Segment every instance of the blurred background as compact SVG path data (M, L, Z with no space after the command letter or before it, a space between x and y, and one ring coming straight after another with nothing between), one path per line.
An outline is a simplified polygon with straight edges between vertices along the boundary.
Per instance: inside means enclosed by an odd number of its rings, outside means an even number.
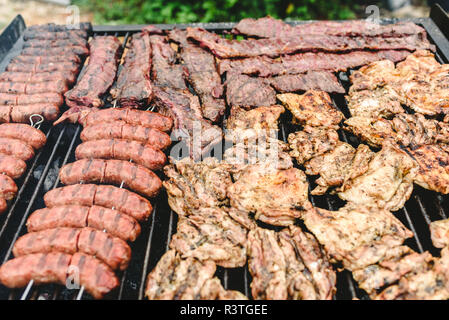
M449 11L449 0L385 0L381 1L321 0L204 0L153 0L149 1L137 0L112 0L108 1L96 0L57 0L37 1L15 0L0 0L0 29L4 28L16 14L22 14L28 25L50 22L65 23L72 10L68 10L67 5L75 5L79 8L81 21L89 21L99 24L136 24L159 23L172 23L236 21L250 16L255 18L270 15L276 18L292 20L329 19L343 19L366 18L365 8L369 5L377 5L380 9L381 17L428 17L430 7L434 2L438 2Z

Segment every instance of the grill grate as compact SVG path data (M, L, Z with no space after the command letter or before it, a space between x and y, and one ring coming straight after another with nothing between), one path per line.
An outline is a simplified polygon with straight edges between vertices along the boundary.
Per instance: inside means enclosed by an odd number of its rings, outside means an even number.
M64 165L75 160L74 151L80 141L79 136L81 125L65 124L53 127L47 123L41 127L48 140L46 145L32 160L25 176L18 181L20 188L17 196L10 205L9 209L0 219L0 264L12 258L11 251L15 240L26 232L25 224L28 217L34 210L44 207L43 195L49 190L60 186L58 175L59 169ZM154 210L149 220L143 223L140 237L131 245L132 257L128 269L118 275L121 283L119 288L107 296L108 299L144 299L145 280L149 271L153 269L162 255L168 248L171 237L176 230L177 216L168 206L166 192L162 191L158 198L153 200ZM449 214L449 196L443 196L416 186L412 195L405 207L394 214L414 233L414 237L405 243L420 252L428 250L433 254L438 254L438 250L432 246L428 226L431 221L448 218ZM217 274L226 289L238 290L249 297L251 277L247 268L226 269L218 267ZM27 299L44 299L48 300L61 299L69 300L78 298L79 290L70 290L59 285L49 285L33 286L25 295ZM413 21L425 27L431 41L437 45L438 49L436 56L440 63L447 63L449 58L449 43L431 19L415 19ZM358 288L350 272L344 271L337 274L337 292L336 299L367 299L367 295ZM139 31L144 26L94 26L94 35L112 35L121 36L124 48L132 34ZM345 203L336 196L324 195L326 196L310 196L310 201L315 206L335 211ZM298 127L291 125L289 115L284 115L280 122L280 139L286 141L289 133L296 131ZM0 285L0 299L20 299L26 289L9 289ZM230 29L234 25L229 23L195 24L195 25L219 33ZM348 117L349 112L343 95L332 95L334 104ZM356 146L360 142L352 135L340 129L339 132L341 140ZM341 84L347 89L349 86L348 73L338 73ZM8 54L0 64L0 71L4 67L14 54ZM92 299L89 294L81 292L81 299ZM21 40L18 40L12 51L18 52ZM170 29L174 25L161 25L161 29ZM182 29L188 25L176 25ZM314 188L311 181L310 188Z

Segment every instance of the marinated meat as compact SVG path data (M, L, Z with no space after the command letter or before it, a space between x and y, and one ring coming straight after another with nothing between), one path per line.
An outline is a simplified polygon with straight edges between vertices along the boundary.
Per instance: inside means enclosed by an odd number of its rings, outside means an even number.
M228 105L231 106L252 107L271 106L276 104L276 94L272 87L262 79L250 77L246 75L233 73L228 74L226 80L226 97Z
M174 250L168 250L162 257L154 269L150 273L147 278L147 284L145 292L146 297L150 300L195 300L201 298L201 290L207 281L212 278L215 272L216 268L215 264L211 261L207 261L201 262L193 258L181 259L180 255Z
M313 90L321 90L330 93L345 93L345 90L333 73L326 71L308 71L307 73L294 75L282 75L270 78L267 78L266 82L268 83L279 92L285 93L286 92L291 92Z
M226 187L232 183L231 176L228 170L228 165L220 163L216 158L207 158L200 162L196 163L192 160L188 158L183 159L175 162L170 158L171 164L164 168L164 173L170 179L163 182L168 195L168 202L171 208L180 216L188 216L194 211L203 208L207 208L220 207L229 202L226 196Z
M330 97L326 92L313 90L310 90L302 95L299 95L290 93L277 95L277 97L294 116L294 122L306 125L332 128L336 128L344 117L342 113L334 106Z
M314 237L310 234L302 232L299 227L290 227L279 232L258 228L251 231L248 236L249 270L253 278L251 285L252 294L255 299L276 300L292 299L297 300L319 300L332 299L335 292L336 275L327 258Z
M390 143L386 143L380 151L374 155L373 159L369 162L367 171L360 175L358 175L347 180L338 195L342 199L360 205L370 205L392 211L396 211L403 207L413 191L413 182L415 175L416 164L406 153Z
M225 209L204 207L194 211L187 217L181 217L178 221L176 234L174 234L170 243L170 248L179 252L182 258L195 258L201 261L213 261L218 265L227 268L243 267L246 262L246 250L247 230L239 223L229 216Z
M401 99L398 95L395 90L388 86L378 88L353 92L347 97L348 107L352 117L377 118L387 118L397 114L405 112L401 105Z
M308 197L308 185L305 174L300 169L292 168L285 170L278 170L268 165L260 164L246 167L244 171L240 173L237 180L227 188L227 194L230 200L231 206L248 213L254 213L256 219L269 224L283 226L290 225L294 223L295 218L300 218L303 212L311 207Z
M443 220L433 221L429 226L433 245L438 248L443 248L449 245L449 222L448 218Z
M323 245L326 252L334 261L341 261L346 269L352 271L360 269L376 263L389 257L397 256L398 250L401 250L400 246L405 239L413 236L412 232L407 229L392 213L384 209L375 208L373 207L348 205L337 211L332 211L316 208L309 210L304 213L302 218L306 226L315 236L320 244Z
M249 300L246 296L238 291L232 290L225 290L221 284L220 280L215 277L214 278L207 280L203 286L200 295L202 300Z

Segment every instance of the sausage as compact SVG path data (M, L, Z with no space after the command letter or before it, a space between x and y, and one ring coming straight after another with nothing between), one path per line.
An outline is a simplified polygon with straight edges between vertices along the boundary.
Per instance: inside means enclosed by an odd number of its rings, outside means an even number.
M118 160L82 159L66 165L61 168L59 176L62 183L67 185L76 184L80 182L93 183L103 183L119 185L123 182L123 187L128 188L147 197L153 197L157 195L162 186L161 180L150 170L144 167L127 161Z
M47 72L56 72L58 71L74 73L78 73L79 64L68 61L64 62L53 63L43 64L38 64L16 63L11 63L6 67L6 71L11 72L30 72L34 73Z
M46 137L44 133L38 129L34 128L30 125L18 123L8 123L0 125L0 137L15 139L20 140L37 150L41 148L45 145L46 141Z
M12 178L6 175L2 174L0 176L0 198L2 198L6 200L10 200L14 198L17 193L18 189L17 186Z
M67 186L51 190L44 195L44 201L46 206L50 208L66 205L74 205L91 206L96 205L117 210L132 217L138 221L145 221L151 214L153 209L151 203L146 199L128 190L108 185L80 184Z
M12 106L10 113L10 122L19 123L29 123L31 115L35 114L39 114L47 121L52 121L56 120L60 113L59 105L50 103L39 103L35 104L21 105Z
M36 284L51 283L56 283L65 285L66 281L68 268L72 257L71 255L59 252L51 252L49 253L42 253L27 255L12 259L3 264L0 268L0 282L7 287L12 288L18 288L26 286L32 279Z
M32 147L26 143L22 141L17 139L7 138L0 137L0 154L4 154L8 155L13 156L24 161L27 161L34 157L34 151Z
M110 108L90 112L89 114L80 121L84 127L96 124L118 121L123 121L131 125L138 125L152 128L167 132L172 128L173 122L171 118L162 115L158 113L147 111L124 108Z
M18 63L39 64L43 64L54 63L70 61L73 62L80 64L82 62L81 61L80 57L75 54L70 54L72 55L58 56L29 56L19 55L11 59L10 63Z
M114 236L124 240L133 242L139 236L141 229L137 221L132 217L113 209L97 206L66 205L56 207L39 209L31 214L27 221L27 228L29 232L34 232L49 229L64 227L77 228L90 227L99 230L104 230Z
M24 72L6 72L0 73L0 81L26 82L27 83L39 83L44 81L65 80L69 84L73 84L76 80L77 74L72 72L64 71L63 72L59 71L60 72L44 72L40 73Z
M0 155L0 174L4 174L12 178L13 179L17 179L21 177L26 170L27 167L25 162L12 156L1 154Z
M96 299L100 299L119 285L119 281L112 270L108 266L92 256L81 253L75 253L72 257L70 265L69 277L77 278L77 271L79 276L79 284L84 286L85 290L91 294Z
M137 141L132 141L120 139L104 139L102 140L90 141L80 144L76 149L76 159L84 159L88 158L103 159L108 159L131 160L135 163L143 166L151 170L157 170L163 167L167 160L165 154L159 150L149 145L144 144Z
M109 139L121 139L137 141L150 145L158 149L163 150L170 146L171 142L170 136L166 133L154 128L146 127L138 125L130 125L123 121L116 121L108 123L101 123L85 127L81 132L80 137L83 142L96 140Z
M32 47L24 48L21 52L22 55L29 56L56 56L54 55L62 56L76 54L81 56L85 56L89 55L89 50L87 47L77 46L69 46L67 47L63 47L41 48L36 48Z
M113 270L117 269L124 270L127 268L131 255L131 250L129 246L125 241L98 230L86 227L81 229L77 228L57 228L28 233L18 239L14 245L13 249L13 253L15 257L36 253L43 253L55 251L73 254L77 252L81 252L95 256L110 266Z
M67 82L63 80L56 80L54 81L49 81L38 83L14 82L0 82L0 92L7 93L21 94L22 93L29 94L33 94L49 92L58 93L65 93L68 89Z
M56 104L59 106L63 104L63 98L62 94L54 93L26 94L18 94L0 93L0 105L21 105L41 103Z

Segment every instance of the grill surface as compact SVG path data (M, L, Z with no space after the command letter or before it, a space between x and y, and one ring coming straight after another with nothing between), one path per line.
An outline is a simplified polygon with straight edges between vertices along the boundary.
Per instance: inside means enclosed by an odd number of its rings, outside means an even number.
M0 264L12 258L11 250L15 240L26 232L26 219L35 210L44 207L43 196L48 190L60 186L58 175L59 170L64 164L75 161L74 150L80 142L79 135L81 129L80 125L64 124L53 127L49 124L45 124L41 128L48 138L47 144L30 163L26 174L18 181L19 191L17 196L11 203L7 212L0 217ZM121 281L120 287L108 295L107 299L143 299L146 276L154 267L168 247L171 236L176 230L177 216L168 206L166 192L162 191L158 198L153 200L154 212L148 221L142 224L142 233L132 246L132 259L127 270L119 274ZM427 250L437 256L440 251L432 246L428 225L432 221L443 219L449 217L449 195L444 196L424 189L415 185L412 196L403 208L394 214L414 233L414 237L405 243L420 252ZM25 289L12 290L0 285L0 299L76 299L80 292L74 289L70 290L60 285L51 285L33 286L28 293ZM217 274L225 288L239 290L250 298L250 287L251 277L247 268L225 269L218 267ZM3 71L9 60L20 52L22 41L19 37L24 28L23 21L19 15L13 22L18 25L8 32L8 41L1 40L0 46L9 46L0 50L0 72ZM449 43L431 18L411 20L421 25L427 30L430 41L437 45L437 59L442 63L449 63ZM367 298L366 294L358 288L349 271L338 272L336 299ZM92 35L113 35L120 36L124 47L128 41L129 36L138 31L144 26L94 26ZM343 206L344 202L335 196L309 196L313 205L326 209L333 210ZM291 124L289 115L284 115L280 122L279 139L286 141L289 133L296 131L298 127ZM219 33L232 29L233 23L212 23L210 24L192 24ZM348 118L349 114L343 95L332 95L334 103ZM356 146L360 142L354 136L340 129L339 133L342 140ZM339 74L339 78L345 89L349 88L348 76L350 72ZM79 296L83 299L92 299L89 294L83 293ZM163 29L173 29L174 25L158 25ZM180 29L193 25L175 25ZM384 23L397 22L394 20L385 20ZM313 178L309 188L314 188Z

